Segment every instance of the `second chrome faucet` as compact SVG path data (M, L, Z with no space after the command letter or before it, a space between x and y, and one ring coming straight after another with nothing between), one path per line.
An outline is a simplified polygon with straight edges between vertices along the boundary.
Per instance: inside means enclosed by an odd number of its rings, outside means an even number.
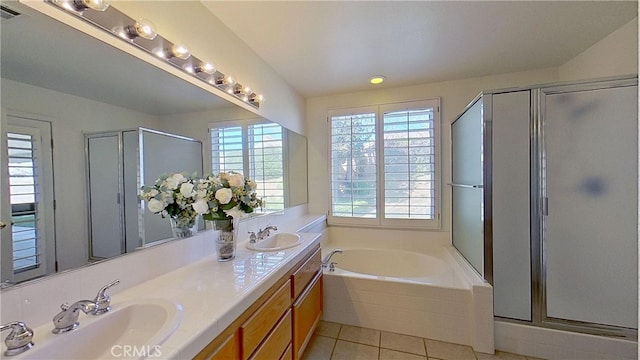
M86 314L99 315L107 312L111 309L110 304L111 300L110 296L106 294L106 290L113 286L119 284L120 280L116 280L101 288L93 301L89 300L81 300L69 305L66 303L61 305L61 311L52 318L54 329L51 331L55 334L61 334L76 329L79 325L78 319L80 310Z

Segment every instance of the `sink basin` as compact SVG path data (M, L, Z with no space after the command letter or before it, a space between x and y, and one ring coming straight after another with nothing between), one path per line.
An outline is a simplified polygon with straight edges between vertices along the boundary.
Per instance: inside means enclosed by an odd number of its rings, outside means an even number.
M299 235L294 233L277 233L263 240L259 241L255 243L249 243L247 246L248 249L256 251L273 251L285 249L293 247L298 245L302 243L301 239Z
M114 358L123 359L162 358L162 344L178 327L182 318L182 307L168 301L160 299L146 299L133 301L128 303L112 304L113 310L103 315L95 316L81 314L79 319L80 325L77 329L70 332L58 335L51 334L51 325L44 326L36 331L36 335L43 335L39 338L34 338L35 347L16 357L22 359L97 359Z

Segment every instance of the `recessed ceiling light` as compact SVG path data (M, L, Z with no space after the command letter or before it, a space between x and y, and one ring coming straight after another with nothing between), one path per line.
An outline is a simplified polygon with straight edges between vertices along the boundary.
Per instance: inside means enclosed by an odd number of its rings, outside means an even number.
M386 79L384 76L380 75L377 75L370 78L370 83L373 84L381 84Z

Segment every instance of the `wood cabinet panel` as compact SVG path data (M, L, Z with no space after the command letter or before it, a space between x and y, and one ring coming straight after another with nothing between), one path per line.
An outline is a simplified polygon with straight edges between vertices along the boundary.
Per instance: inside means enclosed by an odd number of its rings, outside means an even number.
M292 356L293 352L292 348L292 344L289 344L289 345L282 356L281 355L280 360L292 360Z
M281 317L284 312L291 306L291 281L287 280L246 322L243 323L240 328L241 340L241 345L242 358L246 360L250 356Z
M284 353L291 343L292 331L292 323L291 310L288 310L287 312L269 335L251 357L250 360L266 360L279 359Z
M232 333L220 341L213 341L198 354L193 358L196 360L235 360L238 358L239 350L238 333Z
M293 354L297 360L301 357L304 351L313 334L313 332L321 317L322 311L322 273L319 273L306 290L293 305Z
M293 286L292 298L295 299L303 292L306 287L318 272L321 266L321 253L319 247L308 259L305 263L304 263L293 273L292 278L293 282L292 286Z

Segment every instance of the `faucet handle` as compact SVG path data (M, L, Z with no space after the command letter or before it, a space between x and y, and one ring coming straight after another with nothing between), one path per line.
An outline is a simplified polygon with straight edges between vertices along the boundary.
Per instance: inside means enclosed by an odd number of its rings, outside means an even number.
M32 340L34 335L33 330L28 327L23 322L15 321L0 326L0 331L11 329L9 335L5 338L5 342L7 349L4 353L5 356L11 356L19 354L28 350L34 346Z
M96 304L95 310L90 313L93 315L99 315L107 312L111 309L110 305L111 299L109 295L106 292L108 289L120 283L121 282L117 279L112 282L106 285L99 290L93 302Z
M255 232L250 231L250 232L247 233L251 236L249 237L250 243L255 243L257 239L257 237L255 233Z

